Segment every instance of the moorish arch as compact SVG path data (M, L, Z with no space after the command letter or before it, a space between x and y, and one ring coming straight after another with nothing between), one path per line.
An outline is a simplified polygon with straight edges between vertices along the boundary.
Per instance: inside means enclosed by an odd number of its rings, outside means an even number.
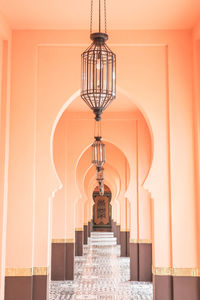
M105 165L105 180L109 180L109 175L107 171L108 171L111 166L113 170L116 170L113 176L110 176L114 178L113 179L118 177L119 181L116 185L118 190L117 194L113 192L113 201L117 198L119 193L120 193L121 185L123 185L123 180L119 178L120 170L121 170L121 166L119 162L121 161L125 163L126 159L124 155L116 146L111 143L104 141L104 142L106 146L107 157L107 161ZM91 168L87 166L91 163L91 149L87 149L82 156L79 161L77 168L77 183L79 187L80 195L81 193L80 202L85 200L83 200L84 197L91 198L91 192L88 193L85 191L89 189L90 183L87 181L86 185L83 184L85 180L87 174L86 173L88 172L93 177L91 181L92 184L95 184L96 180L95 179L95 169ZM129 178L129 166L127 161L128 175ZM85 172L84 165L86 169L86 171Z
M59 240L56 236L64 236L66 241L75 241L77 236L81 236L80 233L87 222L89 223L92 217L92 194L94 187L95 175L87 175L92 173L90 158L90 146L94 140L93 133L94 123L93 116L84 105L76 93L69 99L69 103L64 105L65 111L59 114L60 118L54 125L52 136L53 140L53 162L57 175L62 183L62 187L56 194L53 200L53 221L52 240ZM137 235L139 228L139 214L141 214L139 200L141 194L139 192L148 174L151 167L152 157L152 145L151 132L142 114L129 98L121 92L119 94L119 101L113 101L112 105L104 113L102 123L102 131L103 139L106 143L107 155L107 159L112 167L120 174L120 180L113 185L116 192L112 195L119 195L113 197L113 208L114 214L121 236L122 244L126 245L122 252L122 256L128 256L129 240ZM145 205L141 206L150 215L149 210L150 206L146 207ZM116 176L111 176L108 180L108 186L113 180ZM117 153L121 153L121 159L117 159ZM124 106L124 111L121 111L121 102ZM60 221L59 226L57 221L58 217ZM87 188L84 186L87 181Z
M51 130L50 145L50 154L52 166L57 179L59 183L56 188L52 192L53 194L62 187L62 182L60 179L54 160L55 160L53 147L54 143L54 139L57 126L64 115L67 111L71 110L72 113L76 111L81 111L88 112L88 108L82 101L80 98L80 90L78 90L72 94L59 111L56 116ZM140 115L140 118L144 120L144 124L146 124L146 128L148 133L148 138L150 142L151 161L146 172L143 182L147 179L151 166L153 158L153 147L154 149L153 134L152 127L151 127L148 115L146 111L143 106L142 101L137 101L137 99L132 97L131 94L124 89L118 86L117 88L118 92L118 97L117 101L119 102L119 98L123 100L123 106L126 102L127 109L132 109ZM112 112L112 107L115 105L116 99L107 110L104 114L106 115L107 112ZM86 149L92 141L90 140L88 141L89 143L87 144L87 140L86 138L83 149ZM123 151L123 147L119 141L115 145L120 148L122 146L122 153ZM81 151L77 159L77 163L80 158L85 150ZM93 117L91 112L87 114L87 118ZM119 109L118 107L113 111L119 114ZM110 138L107 140L113 143L112 138ZM71 109L72 105L74 107Z

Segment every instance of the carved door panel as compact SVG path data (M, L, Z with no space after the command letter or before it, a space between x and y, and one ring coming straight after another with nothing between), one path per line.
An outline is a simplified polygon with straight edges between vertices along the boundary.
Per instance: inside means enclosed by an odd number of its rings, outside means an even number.
M96 197L95 198L95 205L94 214L95 212L94 220L95 224L100 225L98 224L103 224L105 225L109 223L109 201L107 197L105 196L98 196Z

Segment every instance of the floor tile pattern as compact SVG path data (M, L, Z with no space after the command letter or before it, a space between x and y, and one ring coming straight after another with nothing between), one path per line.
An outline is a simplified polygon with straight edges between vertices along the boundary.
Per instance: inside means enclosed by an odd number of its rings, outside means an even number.
M50 300L84 300L88 299L93 300L152 300L153 296L152 283L130 282L129 279L130 275L129 266L130 263L129 258L124 258L120 257L120 246L100 246L98 242L98 245L84 245L84 256L75 258L75 281L68 281L52 282L50 288Z

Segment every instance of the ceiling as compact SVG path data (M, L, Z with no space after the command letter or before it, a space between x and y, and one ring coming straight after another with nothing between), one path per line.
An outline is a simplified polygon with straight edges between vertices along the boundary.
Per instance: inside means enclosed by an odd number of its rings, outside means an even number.
M181 29L192 28L200 15L200 0L122 0L107 0L108 28L112 29ZM90 0L0 0L0 11L6 18L12 29L89 29L90 11ZM94 0L94 1L97 6L97 0Z

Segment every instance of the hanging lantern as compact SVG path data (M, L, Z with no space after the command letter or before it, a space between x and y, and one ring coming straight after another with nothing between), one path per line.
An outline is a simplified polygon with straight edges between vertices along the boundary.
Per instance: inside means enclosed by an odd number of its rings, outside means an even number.
M98 182L99 183L104 181L104 168L97 167L96 170L96 179Z
M103 196L104 194L104 183L102 182L100 183L99 184L99 192L100 196Z
M81 55L82 75L81 97L86 103L93 111L96 116L95 119L97 121L101 120L101 115L102 113L116 96L116 56L105 43L108 39L107 31L106 26L106 1L104 0L105 26L105 33L101 33L101 0L99 0L99 32L92 33L92 28L93 0L91 2L91 18L90 37L93 42Z
M95 141L92 145L92 162L97 168L101 168L105 162L105 145L101 140L101 136L97 136L95 137Z

